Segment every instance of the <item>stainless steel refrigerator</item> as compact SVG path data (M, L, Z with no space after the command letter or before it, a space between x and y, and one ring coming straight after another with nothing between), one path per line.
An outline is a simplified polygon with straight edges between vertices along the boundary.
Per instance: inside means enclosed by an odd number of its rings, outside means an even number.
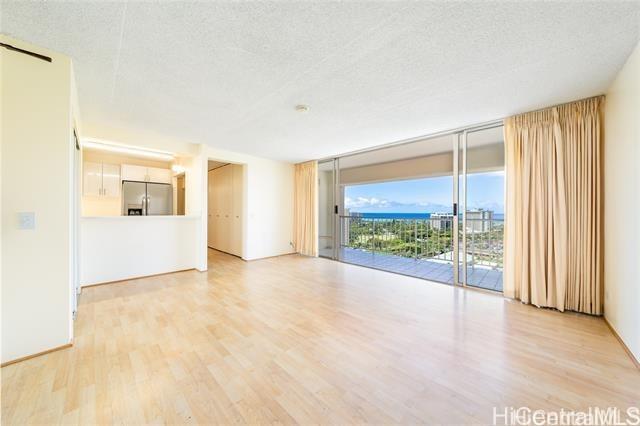
M122 186L123 201L122 210L122 214L128 216L161 215L173 215L173 194L172 185L159 183L151 183L131 181L123 181Z

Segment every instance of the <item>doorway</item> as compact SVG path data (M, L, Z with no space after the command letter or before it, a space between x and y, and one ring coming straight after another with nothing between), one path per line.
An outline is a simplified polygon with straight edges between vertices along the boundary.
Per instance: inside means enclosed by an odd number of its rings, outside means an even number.
M397 145L319 162L318 166L319 240L319 255L341 261L450 284L477 287L498 291L502 291L502 254L504 226L504 146L501 122L490 126L465 130L405 144Z
M185 178L185 174L183 173L176 177L176 215L180 215L185 216L185 197L186 193Z

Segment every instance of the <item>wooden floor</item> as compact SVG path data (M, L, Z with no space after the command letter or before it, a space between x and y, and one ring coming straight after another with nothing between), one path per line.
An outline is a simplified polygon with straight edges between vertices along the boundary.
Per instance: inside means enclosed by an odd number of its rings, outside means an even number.
M211 250L207 274L192 271L89 288L82 293L73 347L2 368L2 424L44 423L296 423L491 423L494 406L582 409L593 406L625 408L640 401L640 374L602 319L533 308L492 295L322 259L287 256L248 263Z

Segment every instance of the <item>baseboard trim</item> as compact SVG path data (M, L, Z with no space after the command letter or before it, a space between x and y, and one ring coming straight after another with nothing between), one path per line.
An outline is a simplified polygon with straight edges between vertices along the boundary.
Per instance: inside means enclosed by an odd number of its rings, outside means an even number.
M242 259L248 262L258 261L261 260L270 259L287 256L296 255L299 253L292 252L290 253L284 253L276 255L262 257L247 259Z
M51 353L57 351L69 348L73 346L73 343L69 343L64 345L53 348L33 354L15 359L1 364L0 367L1 368L20 362L28 360L33 358Z
M236 257L246 262L252 262L254 261L275 258L285 256L295 255L299 253L293 252L283 253L275 255L260 257L247 259L247 258L230 253L214 248L210 246L207 246L208 249L224 254L225 254Z
M182 272L193 270L196 270L195 266L194 268L190 268L173 271L166 272L155 274L141 276L137 276L124 279L115 280L89 284L81 285L81 289L92 287L113 284L133 280L148 278L155 277L172 274Z
M635 357L633 353L622 339L614 328L604 316L603 317L604 321L618 341L619 341L623 348L630 358L634 364L636 368L640 370L640 361Z
M213 250L217 252L225 254L244 260L242 256L231 253L209 246L207 246L208 249Z

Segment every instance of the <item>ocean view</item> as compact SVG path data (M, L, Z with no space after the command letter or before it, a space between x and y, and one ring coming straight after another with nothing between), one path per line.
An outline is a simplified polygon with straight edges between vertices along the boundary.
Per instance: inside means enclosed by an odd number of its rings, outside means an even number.
M432 213L382 213L362 212L364 213L356 212L349 213L353 216L357 216L365 218L371 218L394 219L429 219ZM492 217L496 220L504 220L504 214L500 213L494 213Z

